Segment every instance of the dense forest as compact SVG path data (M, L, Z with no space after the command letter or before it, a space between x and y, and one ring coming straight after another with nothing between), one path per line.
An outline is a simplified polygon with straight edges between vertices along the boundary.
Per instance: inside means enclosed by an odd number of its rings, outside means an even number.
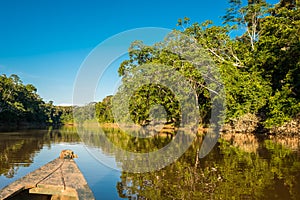
M13 74L8 77L4 74L0 76L0 126L27 126L32 127L51 125L58 125L64 122L71 121L71 119L73 108L69 107L54 106L52 101L45 103L42 99L37 93L37 89L31 84L25 85L17 75Z
M248 5L243 6L241 1L237 0L231 0L229 9L224 17L224 26L219 26L213 25L211 21L207 21L201 24L197 23L190 24L190 20L186 18L178 20L178 25L182 33L195 38L198 43L207 50L210 56L219 68L226 92L226 119L237 118L249 113L253 114L259 117L262 123L267 127L278 125L296 116L300 111L300 34L300 13L298 9L299 5L294 1L281 1L278 5L272 6L261 0L255 1L248 1ZM129 50L130 59L123 62L119 70L120 75L125 79L133 74L132 71L140 65L147 63L159 63L179 71L192 83L197 85L197 93L199 101L201 117L205 119L209 115L210 99L209 94L206 88L201 86L204 82L203 78L198 76L185 61L179 56L169 52L157 45L148 46L139 41L135 41L132 45ZM233 38L230 34L235 30L244 30L243 35ZM138 115L143 115L144 111L138 103L132 110L141 110ZM146 92L149 93L156 88L150 86ZM141 90L139 96L145 96L145 90Z
M299 1L283 0L275 5L271 5L262 0L248 1L246 6L239 0L229 0L230 5L225 16L222 17L224 24L220 26L214 25L212 21L208 21L201 23L191 23L190 18L178 19L178 32L193 38L204 48L219 70L226 92L226 121L229 122L234 119L245 119L257 121L260 127L269 128L280 125L298 116L300 111L300 22ZM209 121L211 106L211 98L204 79L195 70L194 66L181 56L172 52L160 43L148 46L141 41L134 41L128 50L129 58L120 65L119 74L122 78L124 96L137 82L129 81L134 77L137 70L141 70L140 66L147 64L153 64L178 71L188 80L196 91L199 105L200 122L203 126ZM160 85L149 84L141 87L130 96L129 110L131 120L141 125L145 125L151 121L149 112L152 106L159 104L163 106L167 113L167 123L176 124L180 115L178 111L178 104L170 91ZM113 98L108 96L103 102L96 104L101 111L97 112L99 121L113 121L111 110Z
M296 0L281 0L278 4L270 5L264 0L249 0L246 4L239 0L229 0L229 7L223 19L223 25L214 25L212 21L206 21L202 23L192 23L189 18L179 19L176 31L182 34L195 39L199 45L205 49L207 53L218 68L225 89L226 105L226 122L246 116L252 116L257 120L261 127L268 128L280 125L297 117L300 112L300 16L299 8L300 2ZM84 107L56 107L51 102L45 103L36 92L36 88L31 85L23 85L20 79L15 75L7 77L3 74L0 78L0 123L36 122L49 124L72 123L73 119L73 108L76 113L76 121L80 122L92 119L96 117L99 122L115 122L112 109L115 96L108 96L100 102L91 103ZM153 64L167 67L178 72L187 79L196 91L196 98L199 104L200 123L204 126L208 123L211 112L211 98L204 79L200 74L195 72L195 67L181 56L171 52L159 43L149 46L140 41L134 41L128 51L129 59L124 61L119 68L119 74L122 78L123 88L130 88L132 83L128 81L134 72L141 66L147 64ZM131 120L141 125L150 124L150 108L154 105L161 105L166 111L167 123L176 125L180 120L179 106L171 91L161 85L149 84L138 89L130 99L129 109Z

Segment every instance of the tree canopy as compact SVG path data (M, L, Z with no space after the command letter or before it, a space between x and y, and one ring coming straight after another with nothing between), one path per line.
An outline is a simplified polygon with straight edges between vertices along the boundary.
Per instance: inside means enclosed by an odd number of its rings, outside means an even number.
M226 116L228 120L250 113L256 115L265 127L277 126L295 117L300 111L300 95L299 91L300 85L300 22L299 1L282 1L275 5L270 5L264 0L250 1L245 5L239 0L229 0L230 5L223 19L225 23L221 26L214 25L212 21L208 21L201 23L191 23L189 18L179 19L178 24L181 33L194 38L203 48L217 66L226 91ZM211 100L206 82L201 73L197 72L191 63L180 55L169 51L159 43L149 46L145 45L142 41L134 41L128 50L129 59L124 61L119 68L119 73L123 78L124 87L130 87L128 79L136 68L145 64L162 64L179 72L193 85L197 95L201 122L207 122L210 116ZM135 101L130 106L131 115L147 120L149 114L143 106L154 99L145 98L145 88L140 88L135 94ZM156 93L155 86L148 87L146 94ZM160 104L167 106L166 102L155 100ZM145 99L140 103L138 99Z
M13 74L8 77L4 74L0 76L0 126L14 125L14 127L24 124L40 126L49 125L58 125L67 122L73 121L73 108L69 107L55 106L52 101L45 103L41 97L37 93L37 89L31 84L23 84L22 80L18 76Z
M9 78L4 74L0 76L0 122L46 122L47 118L46 109L46 105L41 98L37 93L37 89L31 84L24 85L21 80L18 76L13 74Z

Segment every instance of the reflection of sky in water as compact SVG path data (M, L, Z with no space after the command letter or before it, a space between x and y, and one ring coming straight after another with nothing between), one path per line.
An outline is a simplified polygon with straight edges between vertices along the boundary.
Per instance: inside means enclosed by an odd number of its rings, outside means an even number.
M120 172L107 167L99 162L97 159L95 159L82 143L59 143L57 144L51 144L51 146L45 145L35 156L32 164L28 167L20 167L14 177L9 179L4 176L0 176L0 189L7 185L16 180L24 176L28 173L37 169L43 165L54 159L58 157L62 149L71 149L80 157L75 160L78 166L86 179L96 198L97 199L119 199L116 187L116 183L120 180ZM116 162L112 156L106 157L100 150L94 149L91 153L97 153L103 160L112 164Z
M90 155L88 156L92 156L99 164L107 166L107 168L111 168L109 166L113 167L113 169L116 169L121 170L117 165L116 161L114 156L110 156L105 154L100 148L90 147L86 146L87 150L87 151Z

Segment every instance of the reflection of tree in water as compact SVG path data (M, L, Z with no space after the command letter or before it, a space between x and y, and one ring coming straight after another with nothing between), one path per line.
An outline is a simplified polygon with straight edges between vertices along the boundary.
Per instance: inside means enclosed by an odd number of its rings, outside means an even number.
M80 138L72 129L68 129L54 130L48 129L50 130L44 130L26 131L10 133L0 133L0 175L4 175L8 178L12 178L16 173L20 167L28 167L32 162L33 164L33 159L38 152L42 149L44 145L50 146L54 143L65 142L80 142Z
M135 137L135 135L138 135L137 130L132 130L133 133L129 134L124 132L119 129L109 128L103 128L87 129L83 128L79 130L79 131L82 138L85 143L86 144L91 147L100 147L102 151L106 153L111 155L115 155L115 152L117 148L123 149L132 152L147 152L154 151L163 147L170 142L172 138L172 134L166 135L165 133L164 137L157 136L147 138L143 138Z
M168 145L173 139L172 134L156 135L152 137L146 138L140 138L135 136L145 133L135 130L131 130L130 134L128 129L125 133L119 129L113 129L105 128L103 129L84 129L80 130L83 137L83 141L90 147L94 147L99 148L107 155L114 156L117 163L118 167L126 171L143 171L147 170L151 168L162 168L166 163L170 163L173 159L174 153L174 148L176 148L175 151L180 153L179 149L179 145L175 145L171 146L172 150L167 150L162 154L157 155L147 154L147 153L156 151ZM187 136L176 136L178 140L187 140ZM132 162L133 156L136 162ZM173 154L169 156L171 151ZM142 154L146 153L147 155ZM139 162L139 165L136 163Z
M202 139L198 139L185 154L175 162L161 170L150 173L130 173L122 172L121 179L116 186L120 197L132 199L276 199L300 199L300 158L297 153L286 148L269 140L265 140L259 143L257 153L244 151L229 142L221 140L209 155L202 159L198 160L197 155ZM245 143L247 144L252 142L252 137L249 137L251 141ZM264 157L267 151L268 158ZM264 152L263 156L260 152Z
M77 133L77 129L74 127L63 127L59 129L49 129L47 135L45 139L46 139L47 143L58 143L62 142L73 143L77 143L82 141Z
M27 132L23 133L9 134L3 133L5 134L0 134L0 142L1 140L0 147L0 174L2 174L9 178L13 177L20 166L26 167L30 165L33 161L35 153L39 151L43 146L43 139L44 135L43 133L35 134L31 132Z
M250 152L256 153L259 147L259 142L257 136L256 136L253 134L232 133L231 133L222 134L221 137L223 139L230 142L230 144L246 152L252 153Z

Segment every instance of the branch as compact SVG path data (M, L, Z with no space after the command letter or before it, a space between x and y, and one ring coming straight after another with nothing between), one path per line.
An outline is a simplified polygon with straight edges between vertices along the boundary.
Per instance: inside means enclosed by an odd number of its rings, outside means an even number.
M213 49L208 48L209 51L223 62L226 61L225 59L212 50Z
M244 22L244 26L246 27L246 30L250 39L251 47L253 51L254 49L254 43L251 33L250 33L248 25L245 19L245 15L243 13L241 14Z
M217 91L213 90L198 82L192 79L190 79L188 80L192 83L195 83L196 86L197 84L203 88L204 88L218 95L219 93Z

